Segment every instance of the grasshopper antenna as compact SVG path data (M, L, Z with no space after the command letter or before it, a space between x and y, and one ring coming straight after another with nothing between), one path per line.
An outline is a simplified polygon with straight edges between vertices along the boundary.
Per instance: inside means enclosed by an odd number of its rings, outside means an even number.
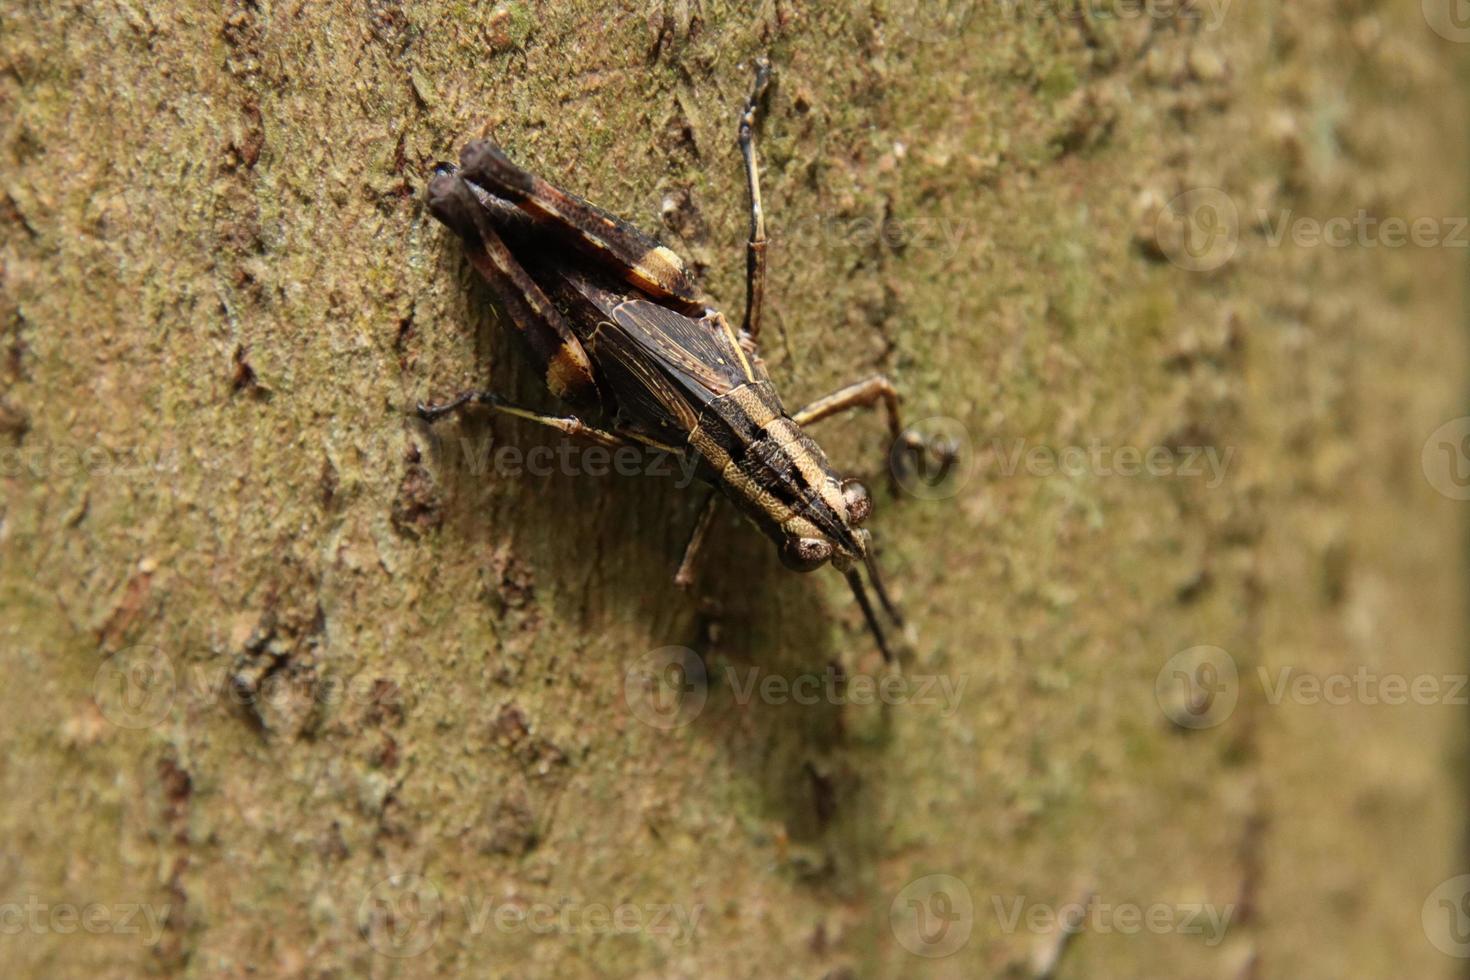
M882 607L896 625L904 626L904 618L887 591L882 577L879 573L876 561L870 551L864 558L865 566L867 570L869 579L878 597Z
M868 626L873 634L886 663L892 664L895 660L866 591L859 573L856 568L850 568L844 574L857 601L862 610Z

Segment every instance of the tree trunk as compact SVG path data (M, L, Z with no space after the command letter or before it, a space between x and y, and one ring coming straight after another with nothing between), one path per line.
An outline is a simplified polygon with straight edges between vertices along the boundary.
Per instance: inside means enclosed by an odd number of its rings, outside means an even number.
M10 976L689 976L1430 977L1463 975L1464 825L1464 330L1464 102L1456 24L1421 4L1131 4L667 0L504 3L11 2L3 31L3 306L0 310L0 692L0 956ZM771 244L764 357L791 407L878 370L896 378L908 420L962 449L954 470L886 479L884 423L865 413L812 430L839 466L873 485L883 562L908 617L901 674L887 674L838 575L794 575L729 509L717 519L695 590L670 584L701 499L676 462L653 454L610 460L536 425L474 413L430 428L410 418L414 402L486 385L536 409L560 412L421 192L435 161L490 133L520 162L663 238L733 318L742 308L746 203L734 121L761 53L777 72L760 133Z

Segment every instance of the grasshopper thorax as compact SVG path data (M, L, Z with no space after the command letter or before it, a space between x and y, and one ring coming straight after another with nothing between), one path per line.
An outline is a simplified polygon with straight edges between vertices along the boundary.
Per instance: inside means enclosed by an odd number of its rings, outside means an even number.
M829 562L843 572L867 558L869 534L861 526L872 510L871 497L860 482L837 477L825 453L785 411L769 381L744 383L707 403L689 437L689 444L709 465L712 481L776 544L783 563L797 571L811 571Z

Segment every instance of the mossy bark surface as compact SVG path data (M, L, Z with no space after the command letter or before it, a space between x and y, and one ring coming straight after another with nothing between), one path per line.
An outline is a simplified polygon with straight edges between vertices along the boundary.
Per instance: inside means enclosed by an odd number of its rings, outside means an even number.
M1464 90L1458 46L1430 30L1419 4L1223 3L1169 11L1126 4L659 0L637 3L10 2L0 14L0 718L0 956L8 976L931 976L1448 977L1464 970L1434 944L1434 890L1464 868L1464 707L1282 686L1298 679L1463 676L1463 507L1430 434L1464 413ZM909 419L964 439L960 467L941 488L888 488L882 421L861 413L818 432L834 461L873 484L883 559L908 617L903 687L867 690L885 671L838 576L787 573L767 542L726 513L693 595L669 582L699 505L677 468L625 476L544 429L478 414L429 429L409 417L415 401L484 386L556 411L452 239L423 209L425 179L467 139L492 134L515 159L638 224L690 259L712 297L739 316L746 217L734 117L759 54L777 68L761 139L771 242L766 359L792 406L877 370L898 381ZM1435 242L1314 244L1289 229L1356 214L1441 221ZM672 722L640 699L640 671L674 647L705 675ZM1055 924L1074 901L1087 912L1069 941Z

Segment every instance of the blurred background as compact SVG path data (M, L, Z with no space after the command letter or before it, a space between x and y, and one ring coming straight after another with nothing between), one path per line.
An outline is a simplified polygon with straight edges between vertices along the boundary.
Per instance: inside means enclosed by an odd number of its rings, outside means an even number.
M1470 865L1466 853L1465 510L1470 493L1464 294L1467 220L1465 64L1470 22L1457 0L1268 4L1228 0L755 0L404 2L9 2L0 39L0 960L12 977L211 976L1458 977L1470 962ZM661 237L732 317L742 310L746 206L735 124L758 55L776 69L760 135L771 246L764 356L790 407L882 370L903 390L906 423L961 450L951 473L890 474L882 418L861 412L813 430L838 466L873 487L881 555L908 620L899 673L886 669L838 575L788 573L764 539L726 512L690 593L670 581L700 503L677 459L602 457L546 428L478 413L426 428L412 405L476 386L558 413L486 289L421 201L433 164L490 135L518 162Z

